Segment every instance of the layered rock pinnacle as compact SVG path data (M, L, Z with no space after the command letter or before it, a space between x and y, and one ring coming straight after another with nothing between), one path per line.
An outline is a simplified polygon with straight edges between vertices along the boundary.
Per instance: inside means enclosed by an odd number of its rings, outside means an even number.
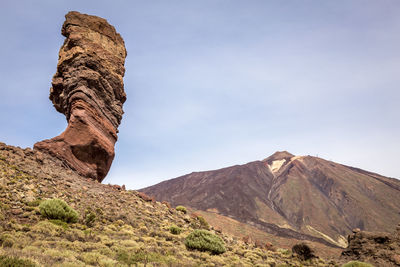
M66 38L60 50L56 73L53 78L49 97L57 111L64 114L68 122L66 130L57 137L39 142L34 145L35 149L48 153L62 160L70 167L82 175L102 182L109 170L114 157L114 146L117 139L118 127L121 121L123 112L122 106L126 99L123 82L125 58L127 54L122 37L115 30L105 19L73 11L68 13L62 28L62 33Z

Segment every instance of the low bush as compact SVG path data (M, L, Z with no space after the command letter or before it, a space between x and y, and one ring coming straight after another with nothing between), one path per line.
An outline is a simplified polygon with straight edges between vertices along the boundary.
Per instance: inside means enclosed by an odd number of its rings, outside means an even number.
M164 258L162 255L155 252L149 252L142 250L144 249L140 249L133 253L129 253L125 251L122 250L117 253L117 260L122 263L124 263L128 265L133 265L137 266L138 263L143 263L145 267L148 263L158 263L163 262L163 258Z
M199 216L198 215L197 220L198 220L200 224L200 228L202 229L209 230L210 227L208 223L204 218L205 217Z
M179 235L182 231L183 230L179 227L175 225L172 225L169 229L171 233L175 235Z
M177 205L176 210L181 212L185 214L187 213L187 211L186 207L182 206L178 206Z
M351 261L343 265L341 266L343 267L373 267L373 265L367 263L356 261Z
M314 255L314 251L305 243L298 243L300 244L295 244L292 248L292 252L296 254L297 254L298 258L302 260L307 260L317 257Z
M10 248L14 246L14 240L10 239L6 239L2 242L2 246L5 247Z
M32 201L31 201L26 204L30 207L35 207L39 206L42 200L41 199L37 199Z
M5 255L1 256L0 257L0 266L3 267L35 267L36 265L30 261L29 260L21 259L15 257L3 256Z
M199 229L210 230L210 227L207 221L201 216L195 213L191 214L192 219L191 222L191 226L195 229Z
M93 226L96 219L96 215L91 209L87 209L85 212L85 225L89 226L87 227L91 227Z
M14 243L14 241L13 237L9 234L2 234L0 237L0 244L1 246L7 248L5 247L9 248L13 247Z
M225 252L226 250L224 244L224 243L221 238L217 236L206 230L195 230L187 236L185 241L185 245L187 249L191 250L208 251L212 253L210 254L221 254Z
M56 225L61 226L63 229L67 230L69 228L67 223L64 221L62 221L58 219L54 220L56 219L52 219L48 221Z
M68 223L72 223L77 222L78 218L78 213L66 203L62 200L58 199L50 199L48 200L42 201L39 206L40 213L45 217L49 219L60 220Z

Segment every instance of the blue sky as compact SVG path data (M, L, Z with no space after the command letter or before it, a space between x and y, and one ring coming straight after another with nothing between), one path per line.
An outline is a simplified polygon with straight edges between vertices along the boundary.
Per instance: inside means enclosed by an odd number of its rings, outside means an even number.
M361 0L313 1L261 1L186 0L152 1L12 1L0 0L0 79L0 141L16 146L32 147L35 142L59 135L66 127L65 117L54 109L48 98L51 79L56 70L58 51L64 39L60 31L66 12L73 10L106 18L124 38L128 52L126 63L125 90L128 98L116 148L116 157L105 183L124 184L129 188L136 189L195 171L215 169L265 158L278 150L286 150L297 155L317 155L326 159L376 172L387 176L400 178L398 155L400 147L400 2L396 0L378 1Z

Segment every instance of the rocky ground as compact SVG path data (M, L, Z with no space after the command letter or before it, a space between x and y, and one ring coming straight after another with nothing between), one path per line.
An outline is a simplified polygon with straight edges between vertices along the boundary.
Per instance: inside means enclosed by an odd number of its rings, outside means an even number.
M197 218L171 208L165 203L155 202L140 193L117 186L101 184L91 179L83 178L67 167L62 162L47 155L33 150L13 147L0 143L0 255L12 256L29 259L39 266L129 266L137 262L142 265L152 261L154 266L340 266L333 261L329 262L320 258L302 261L286 249L271 249L246 243L222 232L210 229L224 240L227 251L219 255L212 255L206 252L192 251L187 250L184 244L185 237L199 226ZM40 201L54 198L62 199L79 212L80 216L77 223L64 224L56 221L49 221L41 216L38 207ZM172 224L183 228L182 234L174 235L169 231ZM90 213L95 219L87 221Z
M348 236L349 245L342 253L342 260L353 259L372 263L376 266L383 266L387 267L396 266L400 266L400 223L393 234L382 232L374 232L360 231L359 229L355 229L352 234Z

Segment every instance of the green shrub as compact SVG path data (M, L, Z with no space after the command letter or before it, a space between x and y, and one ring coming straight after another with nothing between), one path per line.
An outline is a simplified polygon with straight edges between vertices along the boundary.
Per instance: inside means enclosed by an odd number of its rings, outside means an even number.
M185 214L187 213L187 209L183 206L178 206L177 205L176 210L181 212Z
M39 206L42 200L41 199L38 199L34 200L30 202L29 202L26 204L30 207L35 207Z
M137 265L137 263L142 263L146 266L147 263L156 263L163 262L163 257L162 255L155 252L147 252L142 249L138 249L135 253L129 253L123 250L119 251L117 254L117 260L128 265Z
M64 229L67 230L69 228L67 223L65 221L57 220L59 219L55 220L53 219L48 221L56 225L60 226Z
M0 266L3 267L35 267L36 265L30 261L29 260L21 259L15 257L3 256L5 255L1 256L0 257Z
M198 220L200 224L200 228L202 229L209 230L209 227L210 229L208 222L204 219L205 218L201 216L197 216L197 220Z
M5 233L0 236L0 244L2 247L6 247L9 248L13 247L14 243L14 239L13 239L12 235Z
M96 215L91 209L87 209L85 212L85 225L89 226L87 227L91 227L93 226L96 219Z
M51 219L60 220L68 223L72 223L77 222L78 218L78 213L72 208L62 200L58 199L51 199L43 201L42 201L39 206L40 212L43 216L49 219Z
M171 233L175 235L179 235L182 231L183 230L179 227L175 225L172 225L169 229Z
M343 265L341 266L343 267L375 267L372 265L367 263L356 261L351 261Z
M212 253L213 254L221 254L225 252L226 250L224 244L224 243L221 238L217 236L206 230L194 230L193 232L189 234L186 238L185 243L186 248L191 250L208 251Z
M207 221L202 216L195 214L197 213L192 213L194 214L191 214L192 218L191 223L192 228L197 229L211 230L210 229L210 227Z

